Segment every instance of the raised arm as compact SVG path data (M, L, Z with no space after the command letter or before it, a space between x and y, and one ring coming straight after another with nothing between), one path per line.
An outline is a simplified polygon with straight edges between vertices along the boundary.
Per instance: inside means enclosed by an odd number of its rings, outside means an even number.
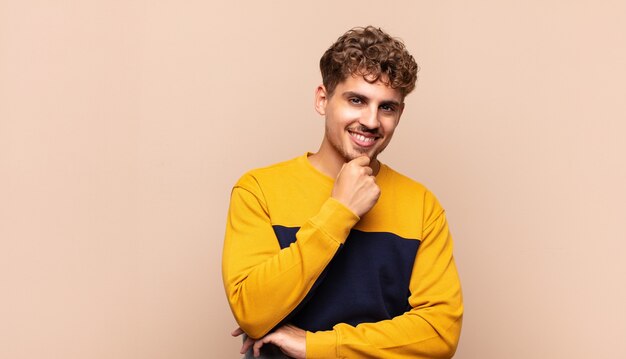
M309 219L301 226L296 235L297 240L288 247L281 250L273 228L263 194L256 180L251 175L245 175L232 190L222 261L223 279L228 301L239 326L252 338L258 338L263 336L283 320L306 296L348 235L349 231L360 218L335 199L330 198L324 202L318 213Z

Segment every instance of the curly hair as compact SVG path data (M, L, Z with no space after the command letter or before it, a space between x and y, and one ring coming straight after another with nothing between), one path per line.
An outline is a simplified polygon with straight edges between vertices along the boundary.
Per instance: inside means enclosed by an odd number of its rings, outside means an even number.
M386 85L399 90L404 98L414 89L419 68L413 57L408 52L401 41L393 38L381 29L371 26L353 28L340 37L323 55L320 60L320 67L324 86L331 97L336 87L350 75L361 75L367 82L374 83L380 80Z

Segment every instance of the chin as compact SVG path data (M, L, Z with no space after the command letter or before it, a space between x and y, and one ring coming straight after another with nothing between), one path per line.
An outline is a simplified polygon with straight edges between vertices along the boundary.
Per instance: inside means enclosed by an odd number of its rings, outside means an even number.
M362 156L366 156L370 158L370 162L376 159L378 154L380 152L373 149L372 150L364 151L352 150L348 153L344 153L344 157L347 163L348 162L352 160Z

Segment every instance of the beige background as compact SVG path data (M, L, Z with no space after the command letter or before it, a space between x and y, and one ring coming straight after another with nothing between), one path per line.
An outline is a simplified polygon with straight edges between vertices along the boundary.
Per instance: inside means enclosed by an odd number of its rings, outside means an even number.
M622 342L626 331L626 266L624 258L626 88L626 4L622 1L496 1L441 2L393 1L297 2L287 1L0 1L0 358L237 358L238 341L228 335L235 325L225 300L220 277L221 247L230 186L244 171L318 149L323 123L313 110L313 90L320 80L316 63L324 50L344 31L355 25L375 24L404 39L423 68L395 138L381 160L431 187L447 208L456 242L456 255L464 287L467 314L457 358L625 358Z

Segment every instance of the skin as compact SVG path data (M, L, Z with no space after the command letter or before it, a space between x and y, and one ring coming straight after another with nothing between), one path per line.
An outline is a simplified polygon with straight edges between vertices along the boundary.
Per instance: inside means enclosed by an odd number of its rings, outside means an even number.
M400 92L379 81L372 83L357 75L348 77L337 86L331 95L323 85L317 87L315 95L315 110L325 118L325 134L319 151L308 158L310 162L316 169L332 178L336 178L331 196L343 204L359 217L365 215L376 203L380 195L380 190L375 181L375 176L381 167L377 157L388 145L398 124L404 108L403 98ZM259 357L261 347L268 343L276 345L285 355L298 359L306 357L306 331L289 324L281 327L257 340L247 338L241 349L242 354L252 348L255 357ZM238 328L230 334L238 336L244 333Z
M257 340L252 339L248 337L244 342L239 353L244 354L252 347L254 357L259 357L261 348L264 344L271 343L278 347L286 355L292 358L299 359L304 359L306 355L306 331L303 330L292 325L287 324L278 328L276 330ZM244 333L242 329L238 328L232 332L231 335L236 337Z
M398 124L404 108L403 98L400 92L379 81L371 83L361 76L350 76L337 85L331 95L323 85L318 86L315 96L315 109L320 115L325 116L325 135L318 152L308 158L312 165L325 174L336 179L331 196L345 205L356 214L361 217L374 206L380 195L380 190L375 182L375 176L381 167L377 157L388 145Z
M377 174L379 167L377 157L388 145L398 124L404 108L403 98L400 91L391 88L380 81L371 84L361 76L350 76L336 86L331 95L323 85L318 86L315 95L315 109L320 115L325 116L325 135L319 150L316 154L309 156L310 162L319 170L333 178L337 177L343 165L361 156L370 157L373 174ZM361 141L357 140L353 134L361 135L374 140L365 146Z

